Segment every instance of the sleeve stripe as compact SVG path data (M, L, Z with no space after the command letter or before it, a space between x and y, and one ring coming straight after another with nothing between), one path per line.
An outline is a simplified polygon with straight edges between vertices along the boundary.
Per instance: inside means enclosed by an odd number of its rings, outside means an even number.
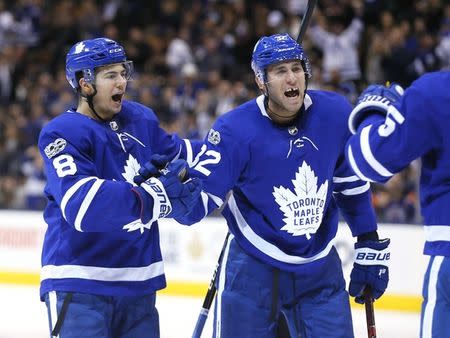
M104 180L97 179L92 186L86 195L80 207L75 220L75 224L74 225L76 230L82 232L81 225L82 220L88 209L93 199L100 188L101 185L103 184Z
M208 213L208 209L209 211L208 204L210 198L214 204L219 208L223 205L224 202L223 201L221 198L209 193L205 193L203 190L201 193L201 196L203 204L205 214L204 215L205 217Z
M370 148L369 140L369 136L371 125L370 125L362 129L360 143L361 147L361 151L365 159L370 166L380 175L386 177L390 177L394 175L388 170L379 162L375 158Z
M215 195L208 193L208 195L219 208L222 206L223 202L223 200L219 197Z
M61 206L60 206L64 219L67 221L65 209L67 204L69 200L76 192L80 187L86 183L91 180L96 179L96 177L87 177L78 181L66 191L61 201Z
M360 178L358 176L354 175L353 176L343 177L336 177L338 176L333 177L333 183L339 183L354 182L360 180Z
M209 200L207 193L203 192L202 190L201 192L201 196L203 204L204 210L204 214L202 218L206 216L208 213L208 198Z
M183 140L185 144L186 152L186 160L189 166L192 167L193 161L193 153L192 146L189 140L185 139L183 139Z
M370 185L369 182L365 182L367 183L362 186L356 187L357 188L346 189L342 191L338 191L334 193L341 193L344 195L356 195L361 194L365 192L370 189Z
M348 155L348 159L353 170L357 175L359 178L365 181L367 181L374 182L363 174L357 165L355 161L352 149L352 148L349 144L347 153Z

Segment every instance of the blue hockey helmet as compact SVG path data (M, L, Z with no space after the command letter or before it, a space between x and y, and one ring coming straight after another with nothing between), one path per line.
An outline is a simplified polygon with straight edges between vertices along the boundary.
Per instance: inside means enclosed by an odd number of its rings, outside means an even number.
M76 74L82 71L84 79L88 82L93 83L95 78L95 70L97 67L119 63L123 63L127 73L127 79L131 76L132 70L132 61L128 61L123 47L113 40L106 38L96 38L94 39L86 40L76 43L69 51L66 57L66 77L71 86L76 90L79 86Z
M277 34L269 36L265 36L259 39L254 48L252 56L251 66L255 74L262 82L266 82L266 70L269 65L292 60L300 60L303 66L305 72L306 78L311 78L311 71L309 61L301 45L299 44L291 37L286 33L283 34Z

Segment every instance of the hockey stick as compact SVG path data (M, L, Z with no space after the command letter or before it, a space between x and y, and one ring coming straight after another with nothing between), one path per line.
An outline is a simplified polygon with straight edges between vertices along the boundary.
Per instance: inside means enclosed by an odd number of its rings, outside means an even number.
M365 302L366 319L367 325L368 338L375 338L377 337L376 332L375 319L373 301L371 288L370 286L366 286L364 294Z
M318 0L308 0L306 10L301 21L299 32L297 38L297 43L301 43L305 34L307 28L312 17L313 12Z
M192 338L200 338L212 304L215 294L217 290L215 285L219 270L227 244L230 233L228 232L225 239L223 246L219 255L219 258L214 270L213 275L211 280L206 294L204 300L195 328L193 333Z

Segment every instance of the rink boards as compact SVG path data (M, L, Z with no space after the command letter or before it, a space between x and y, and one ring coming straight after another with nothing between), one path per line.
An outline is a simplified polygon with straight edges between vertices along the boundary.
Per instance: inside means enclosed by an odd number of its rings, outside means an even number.
M206 291L226 234L226 224L222 217L217 218L208 218L190 227L183 226L170 219L160 221L161 243L165 264L168 286L161 294L183 296L202 296ZM379 231L381 237L391 237L390 283L386 294L376 304L377 309L384 309L413 312L420 312L422 277L426 267L428 257L422 255L424 239L422 226L415 225L382 224ZM41 246L46 227L40 212L0 211L0 284L29 285L39 285L40 258ZM353 259L353 239L346 224L341 224L336 239L336 245L343 263L345 275L348 279Z

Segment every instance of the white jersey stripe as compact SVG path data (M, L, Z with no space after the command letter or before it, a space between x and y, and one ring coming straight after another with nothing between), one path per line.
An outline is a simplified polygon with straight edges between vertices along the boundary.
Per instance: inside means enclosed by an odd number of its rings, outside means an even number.
M424 226L425 239L429 242L440 241L449 241L450 243L450 224L449 226L441 225L443 226L432 225L430 226Z
M231 241L235 237L230 233L226 247L223 256L220 268L219 278L219 282L217 292L217 305L216 303L217 309L216 322L214 323L215 327L215 338L220 338L221 334L221 319L222 313L221 315L222 310L221 303L222 294L225 287L226 277L226 268Z
M377 161L372 152L370 148L369 137L370 130L372 126L370 125L364 128L361 132L361 136L360 140L361 148L362 153L367 163L379 174L385 177L393 176L393 173L386 169L381 163Z
M338 176L333 177L333 183L341 183L354 182L360 180L360 178L358 176L354 175L353 176L343 177L336 177Z
M56 279L73 278L111 282L124 281L145 281L160 276L164 274L164 269L163 262L159 261L148 266L140 267L134 267L114 268L90 266L74 265L60 265L62 266L49 265L43 266L41 270L41 281L48 279Z
M374 182L363 174L357 165L353 154L352 148L350 145L348 148L348 159L353 170L357 175L360 178L365 181L367 181Z
M351 196L352 195L356 195L361 194L369 190L370 189L370 185L369 182L365 182L367 183L362 186L361 186L349 189L346 189L342 191L332 191L335 193L342 193L342 194Z
M56 325L58 317L57 304L57 298L56 291L51 291L49 292L48 293L49 301L50 319L51 331L53 331ZM55 337L59 337L57 336L51 336L52 338Z
M74 225L75 229L81 232L83 231L81 228L81 223L91 203L104 181L105 180L96 180L86 195L80 207L76 217Z
M194 159L193 156L193 150L190 141L186 139L183 139L184 143L185 143L186 155L186 161L190 167L192 167L194 163L193 164Z
M76 192L80 187L89 181L92 180L96 179L96 177L87 177L78 181L72 186L67 190L61 201L61 207L62 214L65 220L67 221L65 209L67 204L70 199Z
M328 255L334 244L334 240L333 238L322 251L311 257L306 258L299 256L288 255L276 246L268 242L254 232L244 218L238 208L233 194L231 194L228 202L228 206L234 217L241 232L247 240L261 252L278 261L291 264L306 264L324 257Z
M435 256L430 270L429 279L427 287L428 295L427 301L423 313L422 331L421 338L432 338L433 317L435 305L436 305L437 285L439 270L444 258L443 256Z

